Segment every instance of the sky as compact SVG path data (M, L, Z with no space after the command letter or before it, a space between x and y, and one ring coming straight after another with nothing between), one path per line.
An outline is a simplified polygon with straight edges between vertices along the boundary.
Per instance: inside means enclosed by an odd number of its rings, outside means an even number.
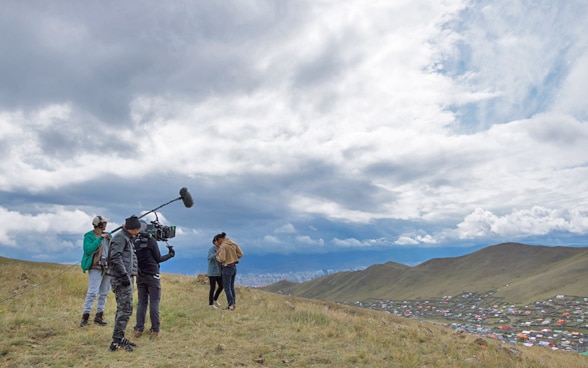
M510 241L536 245L587 246L588 226L588 107L584 90L588 80L588 4L585 0L553 1L396 0L392 1L169 1L4 1L0 24L0 256L41 262L80 263L82 240L96 214L111 219L106 230L113 230L133 213L151 222L154 208L173 200L154 213L162 224L177 226L177 236L169 240L176 250L176 257L161 267L167 272L190 273L206 272L206 255L214 235L223 231L244 250L243 269L255 273L323 268L344 269L391 261L412 265L437 257L459 256L487 246ZM187 209L177 198L182 187L188 188L195 204Z

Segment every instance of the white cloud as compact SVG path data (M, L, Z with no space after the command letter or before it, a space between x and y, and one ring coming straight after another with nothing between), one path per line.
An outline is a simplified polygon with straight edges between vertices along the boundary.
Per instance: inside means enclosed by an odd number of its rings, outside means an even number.
M403 235L399 236L397 240L396 239L395 244L400 245L408 245L431 244L436 244L437 240L432 236L427 234L428 235Z
M588 51L576 60L571 62L569 74L565 78L560 89L555 94L554 101L551 107L552 111L563 111L570 114L579 120L586 122L588 119L588 108L583 97L584 86L588 84L588 68L585 67L588 65ZM584 49L588 49L588 45L584 45ZM584 32L588 32L587 28Z
M17 241L18 238L25 235L38 237L39 235L52 234L53 238L57 234L82 234L91 229L91 222L94 216L88 214L78 209L68 209L63 206L54 206L40 209L41 212L31 215L8 210L0 206L0 222L4 223L0 230L0 244L12 247L32 247L26 250L31 252L38 251L39 246L38 242L33 244L23 244ZM45 247L50 244L46 243Z
M331 242L337 246L348 248L361 248L368 247L385 246L390 245L390 241L384 238L372 239L369 238L364 240L360 240L355 238L348 238L344 239L334 238Z
M314 239L309 236L305 236L299 235L300 236L296 236L296 241L302 244L313 245L323 246L324 244L324 240L319 238L320 239Z
M586 218L587 211L575 211L571 212L544 208L545 207L535 206L527 210L513 210L513 212L502 216L498 216L489 211L479 208L464 218L462 222L457 225L457 236L462 239L485 238L495 236L515 238L538 235L545 235L553 231L566 231L580 234L588 232L588 221Z
M399 245L415 245L419 244L419 241L409 236L399 236L395 243Z
M296 230L293 224L288 223L274 230L275 233L282 234L287 234L296 233Z
M344 248L398 245L443 245L464 240L495 236L522 237L560 231L581 235L588 232L584 218L588 205L583 199L588 189L588 167L585 144L588 134L587 109L581 92L586 80L587 6L583 1L562 2L540 1L529 8L528 1L430 1L357 2L265 3L197 6L162 3L153 8L134 1L117 4L115 11L93 3L74 8L62 1L33 7L25 3L4 7L10 24L0 21L1 28L14 30L0 40L3 49L12 50L0 67L0 155L0 197L5 228L0 229L0 244L45 251L24 236L23 221L35 224L33 234L57 233L46 238L58 249L66 237L85 230L96 206L118 214L130 212L179 183L193 188L197 206L188 213L166 208L166 221L181 223L176 241L188 251L194 241L208 244L220 226L247 239L282 245L272 252L327 246ZM402 224L385 235L387 239L372 239L373 231L388 227L390 222ZM312 236L286 237L311 228ZM354 237L343 236L352 225ZM111 15L133 13L131 19Z
M366 247L370 245L367 243L354 238L350 238L342 239L335 238L332 242L338 246L347 247Z
M263 237L263 241L269 243L277 244L281 243L280 239L278 237L270 235L267 235Z

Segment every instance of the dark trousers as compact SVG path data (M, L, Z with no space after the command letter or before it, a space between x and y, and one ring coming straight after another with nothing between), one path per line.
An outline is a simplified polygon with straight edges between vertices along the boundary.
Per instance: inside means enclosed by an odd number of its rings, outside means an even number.
M143 275L141 276L137 276L137 282L138 300L136 318L136 324L134 328L135 331L144 331L145 320L146 318L147 308L149 305L149 310L151 325L151 331L155 332L159 332L160 326L160 319L159 310L161 295L161 288L160 281L157 274L157 278L153 275Z
M227 302L229 307L236 304L236 298L234 285L237 271L236 270L236 266L227 266L222 268L222 282L226 297L227 297Z
M209 305L213 305L213 302L217 300L220 294L223 290L222 280L222 276L208 276L209 280L210 287L209 294Z
M117 307L115 318L114 329L112 337L114 341L119 342L124 337L127 324L132 314L133 308L133 285L132 278L129 286L123 286L120 282L120 278L111 277L111 287L115 295Z

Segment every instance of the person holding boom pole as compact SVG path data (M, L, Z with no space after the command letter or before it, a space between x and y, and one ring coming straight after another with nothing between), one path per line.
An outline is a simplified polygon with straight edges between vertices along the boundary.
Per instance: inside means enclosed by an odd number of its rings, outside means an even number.
M134 278L138 273L138 264L134 248L133 240L141 230L141 222L137 216L131 216L125 220L123 231L116 234L112 239L110 244L109 261L109 273L111 276L111 286L116 298L117 307L110 351L115 351L123 349L131 353L136 345L125 338L125 331L133 310L133 290Z

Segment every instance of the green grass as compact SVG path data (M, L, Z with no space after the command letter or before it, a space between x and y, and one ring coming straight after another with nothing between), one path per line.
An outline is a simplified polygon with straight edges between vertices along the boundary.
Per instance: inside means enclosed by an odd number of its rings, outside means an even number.
M147 335L135 340L131 333L135 318L134 314L127 328L127 335L139 345L134 352L109 352L115 308L114 294L110 294L105 315L109 324L105 328L92 324L84 328L78 327L86 286L86 277L77 266L65 266L16 261L2 262L0 269L0 280L3 286L0 295L0 365L4 367L291 367L559 367L571 368L588 366L588 358L575 354L552 351L548 349L508 345L487 338L487 347L476 342L477 336L458 334L448 329L379 312L326 302L280 295L244 287L237 287L238 309L234 312L210 309L207 304L208 285L199 284L194 277L164 274L162 278L161 335L159 339L150 339ZM514 348L521 354L518 358L509 350Z

